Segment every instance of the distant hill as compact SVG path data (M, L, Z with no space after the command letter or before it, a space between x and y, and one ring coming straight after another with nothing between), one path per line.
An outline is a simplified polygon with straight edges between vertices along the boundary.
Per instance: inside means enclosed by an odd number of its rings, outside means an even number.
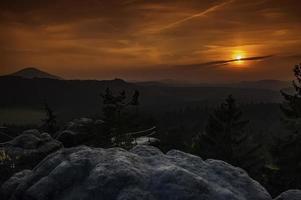
M61 80L62 78L48 73L35 68L26 68L11 74L8 76L15 76L25 78L31 79L34 78L42 78L53 79L57 79Z
M273 90L278 91L282 89L286 89L290 87L291 87L291 82L287 81L273 80L268 80L248 81L244 81L232 83L220 83L216 84L204 83L196 83L182 82L178 82L175 80L158 80L160 81L155 81L135 82L135 83L139 85L150 86L166 86L187 87L225 87L230 88L228 87L235 88L243 88L260 89Z
M178 87L183 86L183 87L190 86L202 86L202 84L196 84L192 82L188 81L180 81L172 79L163 79L161 80L144 81L132 81L130 82L136 83L140 85L151 86L174 86Z
M230 84L228 85L233 87L248 88L254 88L263 89L276 90L278 91L282 89L286 89L289 87L291 87L291 82L287 81L273 80L261 80L257 81L243 81L238 83Z
M112 88L114 92L126 91L128 95L132 95L135 90L139 90L141 95L141 109L145 111L158 112L174 109L180 109L186 106L199 106L203 107L212 105L216 105L222 101L227 95L232 94L241 103L253 103L270 102L274 103L281 102L282 98L279 91L263 89L246 88L224 87L218 86L214 87L204 86L193 86L181 87L161 85L141 85L124 81L120 79L99 81L93 80L63 80L36 78L32 79L13 76L4 76L0 78L0 89L1 93L0 104L0 110L3 108L43 108L43 104L46 100L60 115L85 116L101 111L101 102L100 93L105 91L107 87Z

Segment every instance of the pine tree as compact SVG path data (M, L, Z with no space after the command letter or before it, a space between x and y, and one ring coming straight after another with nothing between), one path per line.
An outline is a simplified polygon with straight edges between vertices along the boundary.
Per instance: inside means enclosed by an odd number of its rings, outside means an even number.
M258 174L258 170L262 170L264 165L263 158L259 155L260 151L260 144L255 144L250 135L245 129L249 122L249 121L242 119L242 112L237 106L234 98L230 95L209 117L204 133L198 135L194 147L197 153L202 157L206 159L209 158L223 160L235 166L238 166L248 171L253 177L260 178L261 174Z
M103 101L103 119L105 123L104 130L105 134L103 140L107 142L106 146L116 146L127 147L131 145L133 138L125 133L129 132L132 124L133 124L133 120L127 111L128 107L133 106L139 106L139 92L135 91L131 99L127 100L127 96L125 91L120 92L118 95L114 95L111 90L107 87L105 94L101 94Z
M283 120L287 128L288 132L285 136L279 138L273 150L274 155L276 159L276 164L279 169L277 176L279 191L283 191L287 189L296 188L301 188L301 64L294 66L294 74L296 79L292 84L295 91L291 94L281 91L281 93L285 100L281 106L282 111L284 116Z
M43 121L43 125L42 126L43 130L47 132L53 136L58 129L57 124L57 117L54 112L48 104L46 101L44 104L44 107L46 118L41 121Z
M139 98L140 94L138 90L135 90L135 91L132 97L131 105L135 106L139 106Z

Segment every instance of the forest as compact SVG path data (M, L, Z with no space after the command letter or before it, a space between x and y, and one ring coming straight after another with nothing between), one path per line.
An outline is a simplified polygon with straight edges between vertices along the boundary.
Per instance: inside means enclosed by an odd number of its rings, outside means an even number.
M105 148L118 147L130 149L139 144L147 144L155 146L166 152L172 149L181 150L199 156L204 159L219 159L244 169L253 178L259 182L274 196L288 189L301 187L300 159L301 145L300 128L301 106L301 65L296 65L293 72L295 76L290 92L280 90L283 99L283 103L241 103L231 94L224 96L224 100L216 105L212 104L181 106L162 112L153 112L141 109L141 93L138 89L130 93L124 90L119 91L108 87L104 90L100 91L98 100L101 105L101 114L97 113L86 118L79 118L68 123L60 121L60 117L48 102L44 100L43 117L39 124L27 125L3 124L0 130L2 145L11 138L18 137L23 130L36 129L41 132L45 132L62 143L64 147L72 147L82 145ZM29 169L34 166L32 161L12 156L2 148L0 156L1 160L0 171L2 184L14 173L24 169Z

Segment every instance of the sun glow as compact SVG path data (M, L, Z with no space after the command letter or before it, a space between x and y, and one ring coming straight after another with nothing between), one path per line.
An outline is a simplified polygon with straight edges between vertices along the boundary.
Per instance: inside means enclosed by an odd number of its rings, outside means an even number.
M238 61L242 59L242 56L241 55L237 55L235 59Z
M234 63L237 64L243 64L244 62L244 60L243 60L246 56L245 57L245 52L241 51L235 51L234 53L233 51L233 56L232 56L234 60Z

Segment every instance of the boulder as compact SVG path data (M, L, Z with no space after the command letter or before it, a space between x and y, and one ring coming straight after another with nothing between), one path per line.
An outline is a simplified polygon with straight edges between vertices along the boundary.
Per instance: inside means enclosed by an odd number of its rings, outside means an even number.
M32 169L36 165L48 155L62 148L62 144L58 141L53 139L49 134L45 133L41 133L37 130L28 130L23 132L23 133L12 140L7 142L0 145L0 151L3 158L0 164L0 168L1 174L0 183L17 171L27 169Z
M281 194L276 198L274 199L277 200L301 200L301 190L289 190L285 192L284 192Z
M159 149L151 146L142 146L138 145L129 151L119 148L102 149L83 146L60 150L48 156L31 171L20 172L4 183L1 189L3 200L109 200L271 200L271 196L267 192L259 183L250 178L245 171L219 160L203 160L199 157L175 150L170 151L166 154L162 153Z
M5 127L1 127L0 125L0 143L5 142L13 138L12 137L8 132L8 129Z
M42 159L47 155L61 148L62 144L58 141L54 139L47 133L41 133L37 130L28 130L23 132L23 133L12 140L7 142L0 145L1 150L5 151L11 158L16 158L33 161L37 161Z
M6 191L6 193L10 193L15 191L17 186L19 186L22 181L29 175L33 172L30 170L24 170L22 171L17 173L13 175L1 189Z
M76 119L66 124L66 125L63 131L58 132L56 139L57 139L63 143L65 147L71 147L81 145L91 141L96 134L101 134L102 130L102 126L104 122L101 120L94 120L87 118L79 118L81 119Z

